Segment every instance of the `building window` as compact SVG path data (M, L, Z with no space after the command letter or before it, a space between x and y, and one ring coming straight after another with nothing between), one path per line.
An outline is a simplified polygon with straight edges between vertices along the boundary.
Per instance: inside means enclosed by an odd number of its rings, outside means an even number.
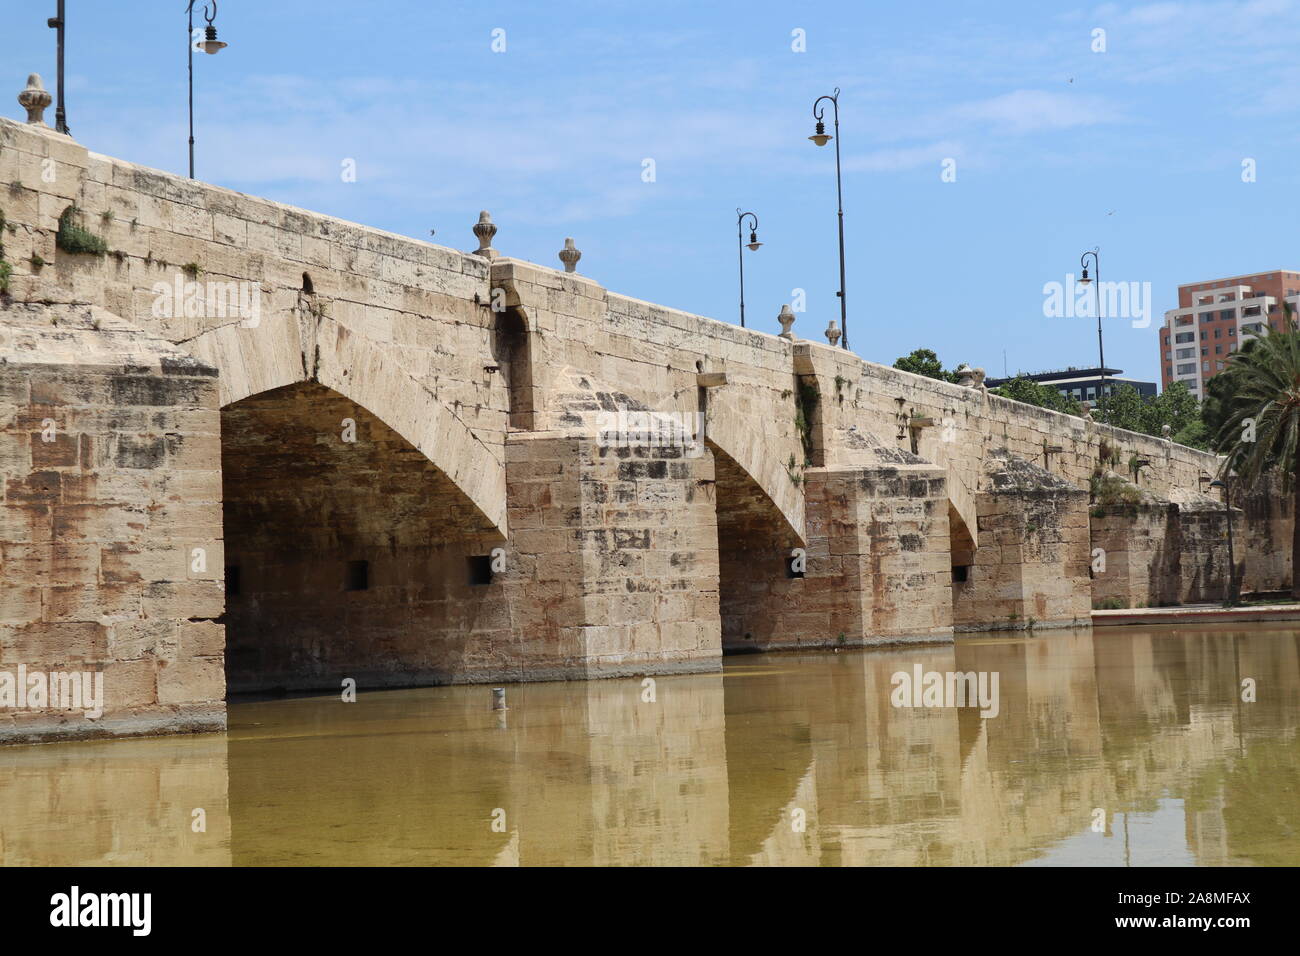
M1223 371L1226 364L1222 361L1216 361L1217 371Z
M1176 334L1175 342L1180 344L1194 341L1194 333L1190 332Z
M1209 367L1210 364L1208 360L1202 361L1202 371L1207 372L1210 370Z
M1195 374L1195 363L1188 363L1184 364L1177 365L1177 371L1178 375Z
M1222 330L1219 326L1214 329L1214 338L1220 338Z
M1201 347L1200 352L1202 357L1208 356L1209 352L1208 347Z

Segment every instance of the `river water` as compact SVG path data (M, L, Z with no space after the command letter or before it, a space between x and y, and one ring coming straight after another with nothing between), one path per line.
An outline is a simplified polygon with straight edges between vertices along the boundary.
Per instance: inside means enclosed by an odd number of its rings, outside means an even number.
M181 865L634 865L1153 865L1300 865L1300 631L1273 624L1230 628L1125 627L964 638L953 646L729 657L721 674L589 682L508 685L506 712L492 712L490 687L464 686L360 693L355 704L324 696L231 704L227 734L0 748L0 862L5 865L146 864ZM894 673L979 672L998 675L998 714L981 718L979 707L894 707ZM1241 697L1253 680L1255 701Z

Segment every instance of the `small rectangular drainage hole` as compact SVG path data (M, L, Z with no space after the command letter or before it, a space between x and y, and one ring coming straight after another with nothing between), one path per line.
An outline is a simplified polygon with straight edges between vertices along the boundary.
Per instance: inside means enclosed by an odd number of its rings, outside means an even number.
M469 556L467 559L468 565L469 585L474 586L490 585L493 579L492 560L490 556Z
M350 591L361 591L368 590L369 580L369 569L367 560L348 561L345 590Z

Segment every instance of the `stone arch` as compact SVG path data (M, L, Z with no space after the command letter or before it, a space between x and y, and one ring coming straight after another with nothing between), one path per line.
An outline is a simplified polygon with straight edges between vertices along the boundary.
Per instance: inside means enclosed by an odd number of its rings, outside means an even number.
M726 457L768 500L792 537L801 545L807 544L805 522L805 499L801 486L796 484L773 442L748 424L743 417L715 395L710 395L707 403L705 440L713 451Z
M340 677L351 676L364 686L408 686L452 681L480 662L489 648L509 643L511 624L507 595L492 570L492 552L502 543L494 528L449 476L387 423L351 399L317 381L304 381L251 395L221 409L222 548L226 573L226 685L233 691L337 689Z
M403 366L394 352L327 317L288 312L221 326L180 344L194 355L219 369L219 404L224 407L261 392L303 382L315 382L336 392L368 410L419 450L458 487L503 538L506 534L506 483L503 449L491 447L433 392Z
M953 463L949 461L947 469L947 486L950 535L953 566L967 566L973 563L974 553L978 545L978 531L975 500Z

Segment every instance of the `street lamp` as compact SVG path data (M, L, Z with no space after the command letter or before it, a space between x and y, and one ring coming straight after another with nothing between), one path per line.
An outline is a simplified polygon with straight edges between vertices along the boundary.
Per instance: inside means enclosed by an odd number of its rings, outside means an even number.
M1088 257L1092 258L1096 283L1096 299L1097 305L1100 381L1098 393L1098 399L1102 414L1103 421L1109 422L1108 410L1104 401L1106 376L1102 330L1102 288L1100 284L1099 269L1099 247L1082 255L1080 261L1082 273L1079 284L1086 286L1092 283L1086 263Z
M756 231L758 227L758 221L756 215L751 212L743 212L737 207L737 226L740 290L740 327L745 327L744 281L743 250L746 245L752 251L756 251L763 244L757 240ZM745 217L749 217L752 221L749 243L744 244L742 227Z
M837 294L840 300L842 340L843 349L849 349L845 289L845 263L844 226L842 196L842 183L838 110L838 98L840 90L837 86L832 95L824 95L815 100L813 107L813 114L816 121L815 133L807 138L820 147L834 138L835 142L839 245L840 288ZM821 106L822 100L829 100L833 109L834 136L826 134L823 119L824 111Z
M47 26L56 30L57 72L56 132L69 134L69 129L67 125L64 95L64 61L65 39L65 0L58 0L56 17L47 19Z
M195 46L192 12L195 4L199 0L190 0L187 9L188 22L187 37L189 94L188 98L189 108L189 178L194 179L194 122L193 99L193 54ZM204 53L214 55L229 44L218 39L214 21L217 11L217 0L211 0L212 12L210 16L207 11L208 5L204 2L204 16L207 23L204 39L198 44Z
M1216 479L1210 482L1210 488L1218 488L1223 489L1227 521L1229 566L1226 604L1232 606L1238 603L1236 583L1232 512L1230 497L1230 486L1229 481L1233 476L1230 472L1224 479Z

